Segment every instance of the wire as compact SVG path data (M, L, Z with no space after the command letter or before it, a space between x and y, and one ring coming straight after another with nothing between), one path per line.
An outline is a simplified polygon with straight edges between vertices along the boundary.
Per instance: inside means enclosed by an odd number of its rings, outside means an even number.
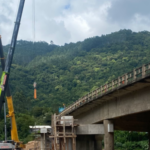
M33 23L32 21L33 29L33 45L35 42L35 0L32 0L32 4L33 10L32 8L33 13L32 11L32 16L33 18L32 19Z
M33 29L33 49L35 52L35 37L36 39L35 34L35 0L32 0L32 19L33 23L32 21ZM34 90L34 99L36 99L36 87ZM36 83L35 81L34 83Z

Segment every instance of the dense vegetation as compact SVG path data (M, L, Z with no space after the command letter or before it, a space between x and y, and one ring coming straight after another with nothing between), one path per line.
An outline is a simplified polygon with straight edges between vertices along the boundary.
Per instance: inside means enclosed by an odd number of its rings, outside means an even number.
M95 89L101 85L143 64L149 62L150 52L150 32L145 31L137 33L133 32L130 30L119 30L121 31L98 37L98 36L86 39L82 42L65 44L64 46L50 45L45 42L38 42L34 43L20 40L17 44L13 62L11 69L10 81L10 85L13 97L14 104L20 138L25 142L31 138L28 132L28 126L36 124L50 124L50 115L54 112L58 112L58 107L62 107L63 103L67 106L68 105L87 93ZM115 135L116 139L116 147L123 149L129 145L134 149L146 149L147 143L147 133L131 133L118 131ZM33 82L37 81L37 93L38 97L35 101L33 98ZM2 116L1 114L0 129L0 139L3 139L4 133ZM9 45L3 47L6 55ZM8 127L11 125L8 121Z

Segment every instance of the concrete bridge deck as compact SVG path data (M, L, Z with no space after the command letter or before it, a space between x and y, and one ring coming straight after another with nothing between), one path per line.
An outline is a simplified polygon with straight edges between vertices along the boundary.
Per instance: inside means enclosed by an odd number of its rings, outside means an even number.
M105 150L114 150L114 139L113 132L109 132L108 127L109 125L113 125L115 130L137 131L144 132L150 132L150 75L150 63L137 68L130 72L125 74L110 82L89 93L75 102L75 103L66 108L66 109L58 115L62 116L67 115L72 115L76 119L78 119L80 124L103 124L105 132L104 136L104 140Z
M150 63L149 63L133 70L133 71L127 73L122 76L119 77L111 82L104 85L82 97L74 103L66 108L66 109L58 115L62 116L72 114L72 115L77 116L90 110L94 107L101 105L105 102L115 98L120 98L120 97L129 93L133 93L133 92L144 88L145 87L150 86ZM96 122L92 122L95 123L97 123ZM96 121L98 122L100 121Z

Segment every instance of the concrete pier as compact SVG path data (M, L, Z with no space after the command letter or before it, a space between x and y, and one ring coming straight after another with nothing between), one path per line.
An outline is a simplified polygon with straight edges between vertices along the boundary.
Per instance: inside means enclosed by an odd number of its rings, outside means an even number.
M114 150L114 132L113 129L114 131L113 126L113 122L109 120L104 120L104 128L105 132L104 139L104 150Z

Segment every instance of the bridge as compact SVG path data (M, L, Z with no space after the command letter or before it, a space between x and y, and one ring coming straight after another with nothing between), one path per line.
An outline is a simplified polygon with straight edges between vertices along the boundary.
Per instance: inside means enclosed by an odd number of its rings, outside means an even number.
M150 74L150 63L142 66L131 71L104 85L82 97L74 103L66 108L64 111L59 114L59 116L63 116L70 115L77 119L78 119L79 124L100 124L104 126L104 146L105 150L114 150L114 130L134 131L145 132L150 132ZM98 135L84 136L83 135L76 138L86 142L84 146L81 143L76 146L78 150L82 149L83 150L88 148L90 150L101 150L102 148L101 142L103 139L103 134ZM96 144L98 146L95 146L95 142Z

